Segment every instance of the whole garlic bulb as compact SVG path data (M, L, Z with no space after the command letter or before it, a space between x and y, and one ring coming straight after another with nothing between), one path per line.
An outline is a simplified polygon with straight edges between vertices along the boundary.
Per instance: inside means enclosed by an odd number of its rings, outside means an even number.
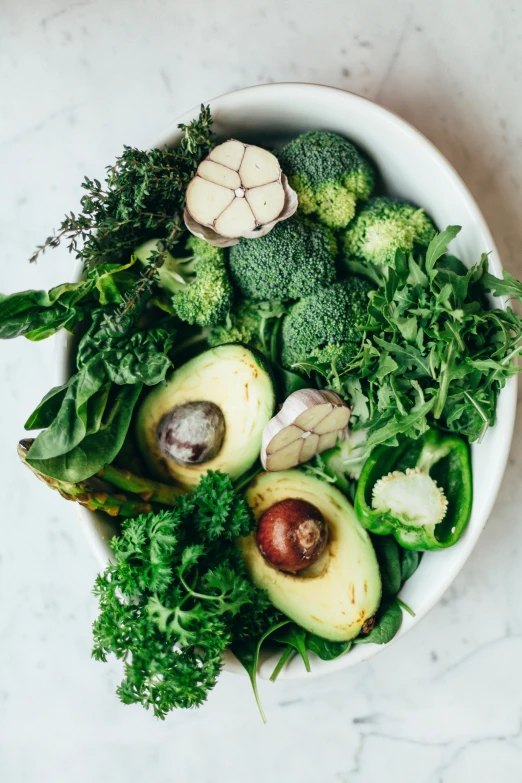
M236 244L239 237L256 238L268 233L278 222L291 216L297 210L297 197L281 170L278 160L272 153L260 147L230 140L215 147L198 167L196 175L188 185L186 193L185 223L190 232L214 245L224 247Z

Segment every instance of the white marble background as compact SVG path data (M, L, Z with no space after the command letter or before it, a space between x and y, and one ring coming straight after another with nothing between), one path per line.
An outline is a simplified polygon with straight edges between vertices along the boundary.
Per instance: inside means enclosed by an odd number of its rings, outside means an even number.
M382 778L392 783L454 783L522 780L522 629L521 506L522 424L519 420L509 467L488 527L466 567L438 607L409 636L366 664L322 679L260 686L270 724L260 725L246 679L224 675L205 708L158 721L140 709L122 706L113 694L120 673L118 664L102 665L90 660L90 625L96 613L90 590L97 569L77 526L73 508L39 484L17 462L15 450L27 414L54 381L53 345L19 341L0 345L0 471L2 489L0 555L0 780L4 783L91 783L96 780L212 783L265 780L307 783L372 783ZM82 175L100 176L123 144L144 145L185 109L217 94L254 83L289 80L322 82L355 90L402 114L438 145L464 177L488 219L507 268L522 277L520 202L522 172L521 3L487 0L389 1L325 0L191 0L0 0L0 289L9 292L29 287L49 287L71 276L73 261L58 251L31 268L25 260L66 210L76 209Z

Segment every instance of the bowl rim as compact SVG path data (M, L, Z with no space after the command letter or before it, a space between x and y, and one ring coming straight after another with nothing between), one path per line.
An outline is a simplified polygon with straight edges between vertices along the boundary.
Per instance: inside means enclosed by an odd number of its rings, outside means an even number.
M505 471L513 435L517 402L517 379L515 375L507 381L499 396L503 406L502 422L496 422L495 427L501 426L503 450L491 471L488 502L481 507L478 520L460 543L461 555L452 564L436 592L420 606L416 605L416 617L405 615L401 628L393 640L385 645L358 645L356 657L353 653L330 661L318 661L312 668L312 676L322 676L357 664L378 654L403 637L429 613L454 581L469 558L485 526L497 497ZM396 113L365 97L338 87L306 82L279 82L252 86L224 93L205 102L212 109L226 114L227 109L237 108L246 95L287 94L295 97L300 93L309 100L329 92L342 102L364 104L369 112L393 122L406 135L420 143L428 156L451 177L462 201L466 202L490 248L490 265L496 275L501 275L502 267L496 246L486 221L476 201L455 168L432 142L409 122ZM108 536L97 531L93 523L94 513L82 507L77 507L84 535L100 567L105 568L109 554ZM148 148L158 148L176 143L182 135L178 128L179 123L187 124L199 114L200 103L173 120ZM66 380L71 349L71 340L64 336L56 345L56 355L61 371L61 377ZM231 652L225 655L224 670L234 673L246 675L245 671ZM280 679L301 679L311 675L285 667L280 675ZM263 660L257 675L266 680L271 672L263 670ZM507 308L507 298L496 299L503 308Z

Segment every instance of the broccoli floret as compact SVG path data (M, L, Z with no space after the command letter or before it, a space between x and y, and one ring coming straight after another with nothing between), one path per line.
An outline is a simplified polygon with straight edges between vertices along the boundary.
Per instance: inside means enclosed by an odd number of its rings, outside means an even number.
M229 259L229 267L232 280L244 297L256 300L285 299L297 299L310 294L320 287L327 286L335 280L335 267L336 243L332 233L328 229L305 218L295 216L277 224L271 232L262 237L254 239L240 239L238 243L230 248Z
M388 197L378 197L369 200L346 231L344 237L344 253L347 258L357 257L374 264L393 265L397 249L408 252L427 246L436 233L436 227L424 211L404 201Z
M169 252L158 272L159 284L169 296L172 313L189 324L201 326L210 326L224 321L232 304L233 292L226 268L224 251L209 244L205 241L196 237L190 237L185 245L186 256L175 258ZM152 252L157 250L158 240L151 240L138 248L134 254L141 262L146 262Z
M309 360L334 365L338 373L342 372L350 363L361 343L362 336L361 327L366 319L368 304L368 294L372 287L370 283L362 278L352 276L294 304L283 320L282 331L282 360L285 367L290 368L294 365Z
M269 353L270 336L272 331L271 327L277 319L285 313L286 309L279 301L256 302L248 300L243 300L233 308L227 316L225 323L216 326L211 329L207 339L211 347L229 343L240 343L248 345L266 354Z
M298 196L299 207L304 214L315 213L320 221L329 227L337 229L346 227L355 214L356 203L360 199L367 199L373 189L375 177L373 167L366 157L349 141L336 133L321 131L313 131L304 134L291 141L277 153L281 167Z

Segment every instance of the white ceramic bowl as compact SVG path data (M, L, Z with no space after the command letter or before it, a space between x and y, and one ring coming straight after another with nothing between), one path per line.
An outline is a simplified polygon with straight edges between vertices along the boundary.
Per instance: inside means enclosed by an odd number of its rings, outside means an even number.
M451 248L468 266L478 260L482 252L489 251L490 269L499 276L501 265L492 237L476 203L456 172L439 151L418 131L398 116L362 97L331 87L299 83L284 83L259 86L230 93L210 101L216 132L222 140L232 137L268 146L311 129L328 129L346 136L367 152L378 168L388 192L407 199L425 208L441 229L450 224L460 224L463 228ZM455 546L447 550L425 554L419 569L401 590L401 597L415 612L414 619L405 614L398 638L402 637L430 611L453 581L468 558L488 518L497 494L506 465L513 429L516 404L516 380L511 379L499 397L497 424L489 430L481 445L473 445L474 504L470 522L465 533ZM104 566L110 551L107 542L115 531L115 526L107 515L98 515L80 508L83 527L100 565ZM313 659L312 674L320 675L354 665L386 649L377 645L359 645L345 656L330 662ZM181 135L177 128L178 122L187 123L199 114L198 106L176 120L157 141L155 146L178 143ZM295 679L306 675L300 658L294 658L280 676ZM267 653L260 667L260 677L268 677L273 669L277 658ZM236 659L229 655L224 666L228 671L243 672ZM505 306L499 299L496 305Z

